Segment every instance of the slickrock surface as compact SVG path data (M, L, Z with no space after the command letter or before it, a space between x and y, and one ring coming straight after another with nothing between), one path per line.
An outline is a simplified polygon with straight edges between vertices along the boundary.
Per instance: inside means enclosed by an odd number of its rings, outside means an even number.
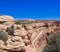
M42 50L43 50L47 43L47 39L49 37L50 33L52 33L52 32L60 32L60 23L59 22L57 23L55 21L52 21L50 22L50 21L46 22L45 21L44 22L39 22L39 21L37 21L35 22L35 20L28 20L26 22L28 22L27 24L24 22L24 24L20 22L20 24L15 24L16 22L13 18L14 17L4 15L0 16L0 30L4 31L8 33L8 40L5 42L3 40L0 40L0 48L1 50L5 50L9 52L18 52L18 51L21 52L22 50L25 50L23 52L42 52ZM14 34L9 35L9 33L12 33L11 30L14 28L14 32L13 32ZM7 28L10 28L10 31L6 31ZM11 27L13 25L14 27ZM8 32L10 32L8 33ZM12 28L12 29L11 29Z
M1 15L0 17L0 21L14 21L14 18L10 16L6 15Z
M21 26L20 30L16 30L14 31L14 35L20 36L24 36L27 35L28 32L22 27Z
M17 51L16 50L18 51L22 49L24 49L25 44L22 39L21 37L15 36L10 38L9 38L6 43L6 45L2 44L4 45L0 47L3 49L9 50L13 51Z

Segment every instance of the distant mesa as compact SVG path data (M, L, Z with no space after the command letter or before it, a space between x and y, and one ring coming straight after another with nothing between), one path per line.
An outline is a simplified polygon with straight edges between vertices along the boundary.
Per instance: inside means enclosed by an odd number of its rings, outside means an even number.
M0 21L14 21L14 18L12 16L6 15L1 15L0 17Z

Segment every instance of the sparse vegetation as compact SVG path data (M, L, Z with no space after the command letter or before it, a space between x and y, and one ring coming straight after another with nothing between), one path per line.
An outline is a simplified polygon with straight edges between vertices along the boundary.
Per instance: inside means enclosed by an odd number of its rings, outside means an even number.
M16 21L15 24L22 24L18 21Z
M45 48L43 52L60 52L60 35L56 34L52 35L50 36L52 37L49 37L47 46Z
M27 22L16 21L15 24L31 24L35 22L31 22L25 21Z
M0 40L3 40L5 43L8 39L8 34L6 32L0 31Z

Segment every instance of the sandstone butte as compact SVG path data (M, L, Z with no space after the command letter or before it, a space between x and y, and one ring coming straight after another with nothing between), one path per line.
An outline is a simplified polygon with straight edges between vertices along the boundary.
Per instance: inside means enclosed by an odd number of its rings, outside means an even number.
M20 20L19 19L20 24L16 24L16 23L18 20L16 20L12 17L7 15L1 15L0 18L0 32L1 30L7 33L9 32L6 32L6 30L7 28L12 26L13 24L14 28L14 33L12 37L11 35L13 34L9 35L8 36L8 40L5 42L1 40L0 41L0 48L1 50L5 50L5 52L42 52L42 51L46 45L47 43L47 39L50 35L52 32L55 32L58 33L56 32L60 33L60 21L45 21L39 20L35 20L29 19L31 20L24 20L26 21L22 20L23 21ZM5 44L6 42L6 46Z

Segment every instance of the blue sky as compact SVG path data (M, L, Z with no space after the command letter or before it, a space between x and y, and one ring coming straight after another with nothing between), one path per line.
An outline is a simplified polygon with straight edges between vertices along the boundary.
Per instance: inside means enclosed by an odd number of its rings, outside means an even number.
M38 20L36 19L41 20L60 20L60 0L0 0L0 14L3 15L8 15L12 16L16 19L23 19L21 20L30 19L34 19Z

